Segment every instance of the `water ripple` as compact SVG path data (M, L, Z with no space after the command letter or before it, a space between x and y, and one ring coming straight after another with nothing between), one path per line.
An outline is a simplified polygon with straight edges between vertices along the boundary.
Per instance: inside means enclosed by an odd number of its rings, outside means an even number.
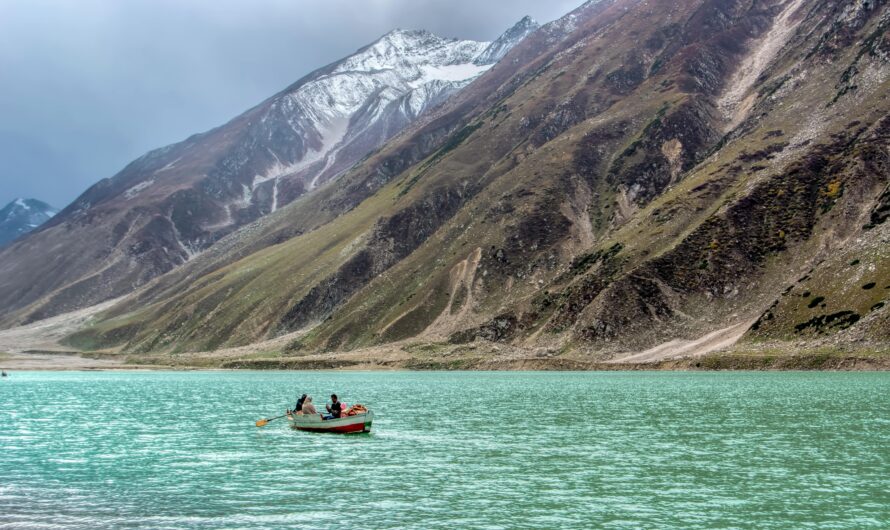
M0 528L456 528L671 528L758 527L882 528L890 526L890 374L404 373L17 373L0 383ZM372 434L342 437L297 433L279 421L257 430L252 423L292 405L297 393L310 392L321 405L331 390L372 407L377 416Z

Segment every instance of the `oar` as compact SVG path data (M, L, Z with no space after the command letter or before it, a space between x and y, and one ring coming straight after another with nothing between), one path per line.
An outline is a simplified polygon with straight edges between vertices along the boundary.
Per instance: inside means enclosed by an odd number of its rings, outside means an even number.
M287 414L268 419L263 419L256 422L256 427L260 428L265 426L272 421L283 418L287 416Z

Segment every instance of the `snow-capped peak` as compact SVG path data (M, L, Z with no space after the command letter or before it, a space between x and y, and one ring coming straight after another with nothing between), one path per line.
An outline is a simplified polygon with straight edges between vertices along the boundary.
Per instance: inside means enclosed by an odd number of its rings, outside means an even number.
M56 209L41 201L33 199L16 198L0 210L0 247L39 226L58 213Z
M493 42L489 46L479 57L475 60L477 64L493 64L499 61L514 47L529 35L538 29L541 26L532 17L526 16L506 32Z
M396 30L385 35L372 44L339 63L330 75L358 72L372 74L385 70L399 70L410 75L412 70L425 65L433 65L437 66L472 63L491 43L465 40L445 39L426 31L412 31Z
M493 43L444 38L424 30L393 30L349 57L322 70L275 98L266 109L257 126L262 128L255 136L268 138L290 136L301 139L302 151L265 149L270 159L265 169L253 178L254 187L282 177L297 175L309 189L331 179L353 164L356 160L338 160L338 153L351 144L354 157L357 150L369 151L377 147L428 109L437 105L484 73L538 25L527 16Z

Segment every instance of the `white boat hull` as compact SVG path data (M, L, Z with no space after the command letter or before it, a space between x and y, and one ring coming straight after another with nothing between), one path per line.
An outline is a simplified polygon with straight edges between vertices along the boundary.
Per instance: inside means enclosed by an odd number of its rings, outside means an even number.
M321 432L347 434L356 433L370 432L373 419L373 413L369 410L367 413L335 419L327 420L322 420L321 415L293 415L288 418L292 427L297 430L309 432Z

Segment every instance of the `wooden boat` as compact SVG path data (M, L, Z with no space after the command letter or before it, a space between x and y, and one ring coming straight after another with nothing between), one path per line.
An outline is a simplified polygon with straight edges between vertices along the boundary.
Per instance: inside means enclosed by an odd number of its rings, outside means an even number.
M359 433L367 433L371 431L373 416L373 412L369 411L365 413L328 420L323 420L320 414L311 415L293 415L287 416L292 428L297 430L309 432L346 434Z

